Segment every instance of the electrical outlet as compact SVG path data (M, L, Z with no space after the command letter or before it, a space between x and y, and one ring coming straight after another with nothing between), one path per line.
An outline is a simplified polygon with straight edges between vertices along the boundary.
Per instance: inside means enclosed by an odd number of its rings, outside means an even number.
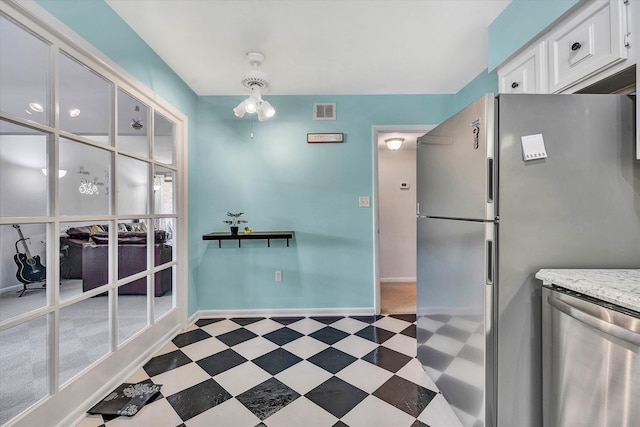
M359 203L359 207L364 208L366 208L370 207L370 198L367 196L360 196L358 201Z
M281 282L282 280L282 271L278 271L280 270L276 271L275 272L275 281L277 282Z

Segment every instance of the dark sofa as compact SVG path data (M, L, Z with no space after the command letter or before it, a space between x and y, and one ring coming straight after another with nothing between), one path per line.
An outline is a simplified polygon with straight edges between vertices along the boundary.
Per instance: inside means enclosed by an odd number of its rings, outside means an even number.
M108 283L108 267L109 235L108 231L92 231L92 227L85 226L72 228L66 231L67 236L61 238L61 247L68 244L67 253L61 267L62 278L81 278L83 282L83 291L87 291ZM127 229L118 233L118 279L124 278L143 271L147 269L147 231L132 231L131 224L119 225L119 229ZM155 230L154 235L154 246L152 252L156 266L169 262L172 258L172 247L166 243L167 235L164 230ZM172 280L172 269L166 269L155 274L155 282L154 295L159 296L171 290ZM118 288L118 293L122 295L146 295L146 278L141 278ZM104 230L106 226L100 226Z

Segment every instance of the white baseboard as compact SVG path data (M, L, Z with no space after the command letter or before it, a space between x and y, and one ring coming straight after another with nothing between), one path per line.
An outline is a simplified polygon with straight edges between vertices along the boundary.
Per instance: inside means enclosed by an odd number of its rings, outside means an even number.
M363 316L374 315L375 311L374 307L360 307L358 308L319 308L297 309L250 309L228 310L200 310L191 317L200 318L225 317L286 317L303 316L307 317L314 316Z
M383 283L387 283L408 282L417 282L416 277L388 277L384 278L380 278L380 282Z
M23 289L23 285L21 284L17 284L19 285L14 285L2 288L0 288L0 295L11 292L15 291L16 292L20 291Z

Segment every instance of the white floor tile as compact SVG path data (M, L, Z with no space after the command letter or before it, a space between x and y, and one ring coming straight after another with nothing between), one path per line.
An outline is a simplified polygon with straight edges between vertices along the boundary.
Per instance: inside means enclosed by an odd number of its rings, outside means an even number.
M394 375L389 371L359 359L336 374L336 376L368 393L372 393Z
M217 339L212 337L212 338L205 339L181 348L181 351L187 355L191 360L196 361L200 360L204 358L222 351L228 349L228 346Z
M157 356L169 353L178 349L178 347L170 341L158 351L155 355L156 356Z
M417 346L416 339L401 334L397 334L382 344L383 346L415 358L417 355Z
M467 344L468 344L479 349L484 349L485 347L485 337L482 335L478 334L474 334L467 340Z
M381 328L387 330L398 333L407 328L410 324L410 323L402 320L391 317L386 317L386 316L373 323L373 325Z
M307 335L312 333L327 326L323 323L317 321L310 318L305 318L289 325L288 324L288 328L295 330L303 334Z
M253 363L251 362L246 362L215 376L212 378L230 393L235 396L236 396L269 379L271 375Z
M482 366L476 364L461 358L455 358L444 372L446 374L469 384L473 385L482 390L484 389L484 370Z
M124 382L131 383L136 383L144 381L150 378L149 377L149 376L143 368L139 368L134 374L127 378Z
M363 329L368 326L368 323L363 322L358 320L346 317L340 320L331 324L330 326L337 329L347 332L351 334L355 333Z
M98 427L104 424L104 423L103 419L101 415L87 415L80 423L76 424L76 427Z
M374 396L370 395L352 410L340 419L350 427L408 427L415 422L415 418Z
M407 380L433 391L438 392L439 390L436 385L429 376L420 363L417 359L413 359L395 374Z
M217 336L240 328L242 326L230 320L226 319L221 321L210 324L202 327L203 330L213 336Z
M449 355L453 356L457 356L461 349L464 345L464 343L448 337L442 335L434 334L425 343L426 346L430 347Z
M261 337L257 337L239 344L232 347L234 351L241 355L247 359L252 360L263 355L272 351L279 347L271 341Z
M425 317L418 317L417 320L416 324L419 329L424 329L433 332L437 331L438 329L444 325L444 323L436 320Z
M329 379L332 375L325 370L305 360L281 372L274 377L302 395L303 395L312 390Z
M350 335L352 336L347 337L333 345L334 348L338 349L354 356L360 358L371 352L373 350L378 347L378 345L366 339L354 335Z
M249 330L254 333L261 336L273 331L280 329L285 326L281 324L270 319L264 319L257 322L245 326L245 329Z
M120 417L108 422L108 427L127 427L150 426L175 426L179 425L183 422L166 399L161 399L143 407L134 417Z
M306 359L312 356L329 347L329 345L325 343L310 337L304 336L287 344L282 347L286 350L304 359Z
M156 384L162 384L161 393L165 396L169 396L206 380L210 378L210 375L195 363L190 363L152 377L152 381Z
M420 415L417 419L432 427L464 427L442 395L438 393L432 400L427 407Z
M295 426L306 427L331 427L339 420L337 418L303 396L301 396L282 409L263 421L267 427L291 427Z
M238 401L234 397L186 421L185 426L190 427L253 427L260 423L260 419L247 409Z

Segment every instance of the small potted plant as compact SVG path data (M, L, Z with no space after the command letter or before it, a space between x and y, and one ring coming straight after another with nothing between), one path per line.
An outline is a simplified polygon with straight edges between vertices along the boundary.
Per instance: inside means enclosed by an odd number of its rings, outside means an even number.
M223 222L229 225L230 225L230 229L231 235L237 235L238 233L238 225L243 223L247 223L246 219L245 221L239 218L245 213L239 212L241 213L235 213L227 212L227 216L231 218L230 220L224 220Z

